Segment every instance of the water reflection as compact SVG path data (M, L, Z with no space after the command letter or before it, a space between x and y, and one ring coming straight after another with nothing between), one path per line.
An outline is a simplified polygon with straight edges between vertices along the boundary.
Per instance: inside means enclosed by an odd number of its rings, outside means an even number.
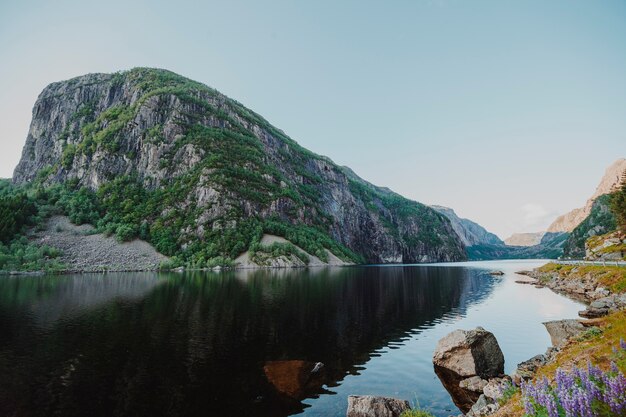
M485 299L500 282L482 271L456 268L408 267L365 267L303 270L243 271L220 273L91 275L59 277L30 277L0 279L0 414L21 416L178 415L231 415L280 416L302 411L305 406L300 399L330 392L348 375L354 375L365 369L362 365L385 350L398 348L407 336L464 314L469 305ZM295 399L282 394L268 380L264 367L275 361L324 362L324 389L317 383L298 392Z

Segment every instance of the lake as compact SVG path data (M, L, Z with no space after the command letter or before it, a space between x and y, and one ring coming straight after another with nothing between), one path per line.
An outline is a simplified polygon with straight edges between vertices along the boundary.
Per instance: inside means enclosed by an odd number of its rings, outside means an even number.
M0 415L29 416L284 416L345 416L348 394L371 394L404 398L431 410L437 417L459 413L434 373L431 358L437 341L451 331L481 326L494 333L505 355L505 371L511 373L518 363L546 350L551 340L540 322L575 317L584 306L547 290L514 283L515 271L534 268L546 261L492 261L451 264L374 266L336 268L172 273L119 273L48 276L0 277ZM303 380L299 372L319 362L324 363L315 380ZM504 276L492 276L487 272L496 269L506 272Z

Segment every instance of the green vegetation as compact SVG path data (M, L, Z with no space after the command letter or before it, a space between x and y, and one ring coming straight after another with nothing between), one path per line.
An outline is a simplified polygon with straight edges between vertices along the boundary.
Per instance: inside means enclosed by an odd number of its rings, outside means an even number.
M418 202L412 201L394 193L381 191L360 181L350 179L350 189L354 195L362 199L370 211L378 213L381 220L389 232L397 238L402 240L409 246L415 246L424 244L437 246L446 244L450 246L455 245L450 234L439 234L435 232L439 230L450 221L442 215ZM411 218L420 220L420 226L416 233L407 233L399 229L397 221L394 217L405 220Z
M506 386L506 387L502 392L502 397L498 399L498 402L500 406L501 406L511 400L514 396L520 392L520 388L510 383Z
M611 195L610 207L616 220L617 225L622 233L626 233L626 172L623 176L621 188L616 192Z
M30 195L24 190L15 187L7 180L0 180L0 271L8 271L57 270L63 267L55 260L60 254L56 249L45 246L39 247L29 243L27 238L22 235L26 228L30 226L35 226L41 223L42 216L46 215L48 207L38 201L39 194Z
M250 259L259 265L263 265L270 266L269 260L284 257L289 259L293 256L295 256L307 266L309 262L309 257L304 253L296 248L296 246L291 243L274 242L270 245L264 245L253 243L250 248Z
M428 411L423 409L418 408L414 408L412 409L403 411L400 415L400 417L434 417L434 415Z

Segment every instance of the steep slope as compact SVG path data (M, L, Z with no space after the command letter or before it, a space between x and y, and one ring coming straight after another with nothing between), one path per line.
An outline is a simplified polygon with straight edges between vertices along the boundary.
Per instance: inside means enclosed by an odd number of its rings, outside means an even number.
M615 218L609 207L611 195L602 195L594 201L590 214L574 229L565 243L563 256L569 258L575 258L580 259L585 256L585 241L590 237L604 234L612 231L616 229L616 223Z
M488 245L503 245L504 243L494 234L489 232L484 228L478 224L468 219L458 217L454 210L445 206L432 205L430 207L443 214L450 220L455 231L459 236L465 246L470 246L483 244Z
M16 184L42 188L62 186L70 195L67 207L78 211L74 217L80 222L94 223L100 229L131 237L137 235L151 242L162 253L198 265L236 258L245 251L264 251L260 241L264 233L281 236L324 261L328 251L344 260L374 262L424 262L461 260L465 258L463 245L446 218L430 208L368 183L325 157L310 152L241 104L204 85L164 70L139 68L117 74L91 74L48 85L40 95L33 109L33 117L21 160L15 170L13 180Z
M599 197L617 190L621 181L622 176L626 171L626 159L620 158L608 167L595 192L587 201L584 207L575 209L568 213L560 216L548 227L548 232L571 232L590 215L594 201Z
M540 244L541 241L546 232L541 231L539 232L519 233L515 233L510 236L504 240L504 243L509 246L532 246Z

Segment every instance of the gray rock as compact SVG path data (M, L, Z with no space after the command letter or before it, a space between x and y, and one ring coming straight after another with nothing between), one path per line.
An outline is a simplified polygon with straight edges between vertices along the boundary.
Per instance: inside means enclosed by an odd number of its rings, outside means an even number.
M548 360L545 354L540 354L535 356L530 359L519 364L518 365L516 370L512 376L513 381L518 385L523 380L528 380L533 378L538 368L546 364Z
M399 417L402 412L410 409L409 401L386 397L371 396L367 395L363 396L351 395L348 399L348 407L346 415L348 417Z
M496 403L491 402L485 395L481 395L476 403L472 407L466 416L469 417L480 417L489 415L495 412L499 407Z
M567 320L562 320L546 322L543 323L547 330L551 338L552 344L553 346L558 347L564 345L568 339L577 335L584 331L585 327L577 320L573 319L565 319Z
M490 379L488 383L484 386L483 392L486 397L496 401L502 398L504 392L507 387L511 384L511 380L507 377L505 378L496 378Z
M484 388L487 384L489 382L483 379L478 376L472 376L474 377L467 378L463 380L459 383L459 387L465 389L475 392L482 393Z
M434 365L450 370L462 377L479 376L484 379L501 375L504 371L504 357L495 336L481 327L471 330L456 330L439 340L433 358Z

